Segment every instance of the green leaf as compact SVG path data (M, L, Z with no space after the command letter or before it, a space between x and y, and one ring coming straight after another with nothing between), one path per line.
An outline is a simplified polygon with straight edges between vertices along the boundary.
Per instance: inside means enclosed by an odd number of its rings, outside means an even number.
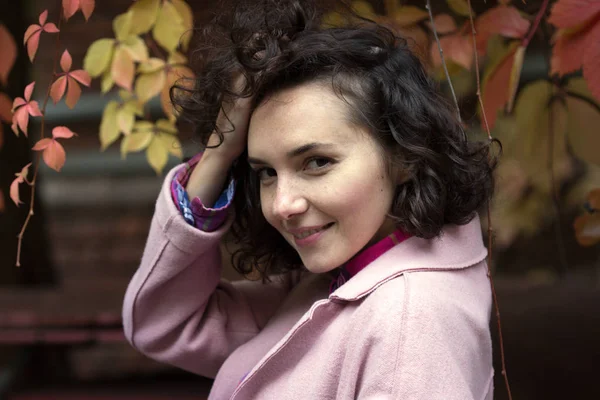
M156 21L160 4L160 0L138 0L131 6L130 10L132 13L132 21L131 34L138 35L148 32L152 27Z
M164 2L162 8L160 9L156 23L153 29L153 36L159 45L166 49L169 52L173 52L179 45L180 40L185 32L185 27L182 19L174 5L169 2Z
M100 39L92 43L92 44L88 49L85 57L84 58L84 69L89 73L91 77L97 77L103 74L108 68L111 62L114 48L115 39Z
M112 78L111 70L107 69L104 73L102 77L101 86L101 92L104 94L111 90L111 89L114 85L114 81Z
M166 133L157 133L156 138L161 141L164 148L166 148L169 153L178 158L181 159L183 158L182 146L177 136Z

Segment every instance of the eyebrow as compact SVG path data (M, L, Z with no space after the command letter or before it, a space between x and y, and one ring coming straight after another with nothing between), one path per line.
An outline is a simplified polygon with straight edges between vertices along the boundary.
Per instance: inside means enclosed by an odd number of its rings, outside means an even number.
M318 148L330 148L334 145L329 143L325 143L311 142L313 143L308 143L291 150L287 154L287 158L292 158L297 157L303 154ZM248 162L251 164L268 164L268 163L258 158L248 157Z

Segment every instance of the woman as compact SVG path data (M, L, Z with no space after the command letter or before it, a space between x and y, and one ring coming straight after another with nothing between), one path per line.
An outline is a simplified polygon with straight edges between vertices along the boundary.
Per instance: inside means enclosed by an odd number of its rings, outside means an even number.
M388 29L366 22L343 28L321 28L316 10L308 1L271 1L236 8L229 20L220 19L205 36L227 41L197 50L201 62L195 87L177 100L184 116L195 122L206 151L168 174L157 204L142 262L127 290L123 311L125 335L135 348L153 358L214 379L210 399L493 399L493 372L489 324L491 298L477 209L488 200L493 186L487 146L468 143L452 109L443 100L405 40L394 36ZM263 278L232 282L221 280L220 242L231 226L239 246L232 263L240 273Z

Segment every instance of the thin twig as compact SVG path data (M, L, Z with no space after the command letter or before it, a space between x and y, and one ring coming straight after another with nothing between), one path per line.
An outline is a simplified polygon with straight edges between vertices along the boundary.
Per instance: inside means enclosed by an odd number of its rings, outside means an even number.
M530 30L527 35L522 42L520 46L527 47L534 35L540 23L542 18L546 12L550 0L544 0L538 12L532 25Z
M436 42L441 59L442 64L445 74L447 80L452 94L453 100L455 104L457 115L458 120L462 126L462 121L460 113L460 109L458 103L457 98L447 67L444 57L443 50L441 46L440 42L435 25L432 11L430 3L430 0L426 0L426 7L428 11L432 30L433 31ZM466 134L463 129L464 140L466 140Z
M21 267L20 258L22 247L22 241L27 227L34 213L35 193L37 178L41 161L41 152L37 152L36 160L34 168L34 176L30 183L31 189L31 195L29 211L23 225L22 229L18 235L18 239L16 261L16 266ZM63 12L62 5L62 1L59 1L59 12L56 41L55 52L53 63L52 77L56 76L60 47L60 32ZM44 138L46 109L50 96L53 80L51 77L41 111L42 116L41 116L40 139Z
M487 208L488 232L488 246L487 273L490 283L495 310L498 332L502 370L501 373L503 375L509 400L512 400L512 395L506 369L504 347L499 306L491 271L492 257L493 229L491 215L491 208L490 201L487 201ZM469 16L472 34L472 40L475 58L475 64L477 87L477 95L479 102L488 137L491 146L493 140L487 119L481 93L479 71L478 52L476 42L476 32L471 5L471 1L467 0L469 11Z

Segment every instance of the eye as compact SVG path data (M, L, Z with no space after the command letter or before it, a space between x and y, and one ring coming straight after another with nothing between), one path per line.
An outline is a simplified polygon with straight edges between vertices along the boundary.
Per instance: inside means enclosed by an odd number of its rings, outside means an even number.
M328 166L332 163L332 160L328 158L324 157L316 157L309 159L307 163L305 165L305 169L312 170L319 170Z
M257 174L260 181L265 181L277 175L275 170L273 168L269 168L265 167L266 168L261 168L256 170L256 174Z

